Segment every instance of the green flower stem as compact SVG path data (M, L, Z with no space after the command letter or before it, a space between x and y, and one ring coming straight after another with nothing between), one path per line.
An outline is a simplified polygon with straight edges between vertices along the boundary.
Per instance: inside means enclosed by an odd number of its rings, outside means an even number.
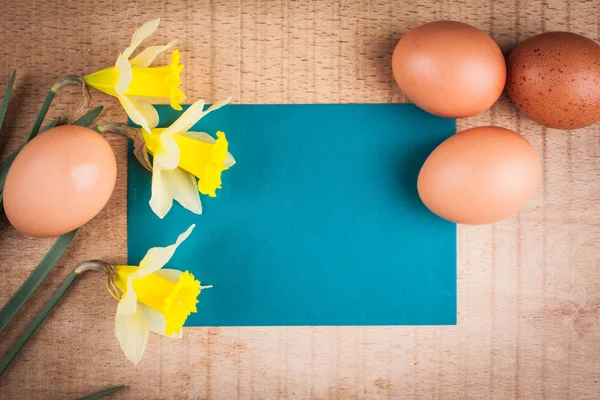
M27 141L28 142L34 138L39 132L40 127L57 92L64 87L78 85L83 87L85 93L85 82L82 77L78 76L66 76L66 77L59 79L51 88L48 92L45 99L40 111L37 116Z
M35 333L50 313L54 307L63 295L80 275L78 273L72 272L57 292L52 297L43 309L26 330L25 332L11 349L8 354L4 357L0 363L0 376L2 376L4 372L28 341Z
M94 400L99 399L119 391L125 388L125 384L120 386L114 387L100 392L94 393L94 394L79 398L76 400Z
M60 236L52 247L35 269L12 297L8 301L0 311L0 333L2 333L11 320L25 303L31 296L62 255L74 237L76 230Z

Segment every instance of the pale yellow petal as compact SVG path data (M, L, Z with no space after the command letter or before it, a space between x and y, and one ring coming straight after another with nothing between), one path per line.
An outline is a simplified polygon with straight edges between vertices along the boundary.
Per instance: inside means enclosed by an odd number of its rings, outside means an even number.
M214 144L217 140L209 134L205 132L186 131L186 132L177 133L188 138L195 140L211 144Z
M203 114L203 108L205 104L204 100L199 100L194 103L170 126L166 128L163 134L178 133L186 132L200 119Z
M179 245L188 238L195 226L196 225L191 225L184 233L180 234L175 243L172 245L165 247L159 247L151 248L140 263L139 268L134 274L136 278L143 277L160 269L170 260Z
M218 109L230 102L231 98L227 98L210 106L207 110L203 110L205 102L202 100L197 101L188 108L172 125L165 130L165 133L178 133L180 134L186 132L202 118L209 113Z
M149 333L149 329L146 321L142 315L137 312L131 315L123 315L117 314L115 320L115 334L127 359L136 365L141 360L147 344Z
M154 272L155 275L158 276L163 279L176 283L179 281L179 277L184 272L179 270L173 269L169 269L163 268Z
M156 163L153 166L152 180L151 185L151 197L149 204L153 212L160 218L164 218L172 206L173 199L169 185L163 176L161 167L160 169Z
M146 23L136 30L133 35L130 46L123 51L123 55L127 58L129 58L135 50L141 43L141 42L154 33L158 26L160 22L160 18L157 18Z
M225 160L224 165L225 167L229 168L235 164L236 162L234 158L231 153L228 152Z
M134 106L134 107L142 116L145 120L149 128L154 128L158 125L159 121L159 115L156 109L151 103L147 102L134 98L129 98Z
M172 98L168 97L159 97L139 96L129 96L130 98L152 104L169 104Z
M131 82L133 76L132 69L130 63L127 58L123 54L119 55L119 56L115 65L118 74L118 78L117 83L115 89L117 95L124 95L127 89Z
M146 118L140 109L136 108L141 103L134 103L131 99L126 96L122 95L117 95L119 101L131 120L135 123L139 125L148 132L151 132L151 129ZM149 110L147 109L144 111L149 112Z
M181 338L183 330L181 329L179 333L175 332L170 336L166 336L166 320L163 314L144 304L140 304L138 308L140 313L145 320L150 331L167 337L174 338ZM158 272L162 270L156 271Z
M151 46L146 48L131 60L131 66L137 68L144 68L150 66L151 64L158 55L168 49L174 45L176 41L172 41L166 45L158 46Z
M135 292L133 288L132 282L133 276L129 275L127 282L127 286L118 304L117 309L117 315L131 315L136 312L137 302L137 297Z
M180 168L176 168L172 170L163 170L162 173L164 177L168 182L172 198L180 203L183 207L192 212L198 214L202 214L202 207L198 190L196 177Z
M158 151L154 155L154 164L164 170L171 170L177 168L179 161L180 154L180 150L174 138L170 135L164 132L160 135L160 146Z

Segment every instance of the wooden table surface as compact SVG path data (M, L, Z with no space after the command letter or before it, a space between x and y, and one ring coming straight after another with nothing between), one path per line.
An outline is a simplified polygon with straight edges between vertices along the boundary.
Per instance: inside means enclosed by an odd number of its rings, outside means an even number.
M485 227L458 227L458 326L441 327L306 327L186 328L183 340L168 340L152 334L144 359L136 368L125 359L113 334L116 303L108 294L101 275L89 275L77 283L0 381L1 399L70 399L121 383L130 387L113 398L315 399L454 398L593 399L600 397L600 124L570 132L546 129L522 117L504 95L489 112L457 122L460 129L491 123L518 131L533 143L543 160L543 180L534 198L521 213L506 221ZM543 31L568 30L600 40L600 1L446 0L401 1L379 0L310 1L264 0L144 1L4 0L0 8L0 91L15 66L19 75L9 111L1 147L4 157L22 143L47 90L55 79L66 74L88 73L113 64L119 52L127 46L134 28L159 15L163 22L149 43L159 44L177 37L185 65L184 84L189 100L203 98L210 102L232 95L235 103L349 103L406 102L391 77L391 52L405 31L435 19L457 19L487 30L507 53L520 41ZM109 138L118 159L118 183L109 204L94 220L82 228L67 252L0 339L0 351L5 352L65 278L82 260L97 258L122 264L126 259L126 144L123 139ZM0 305L6 302L43 256L53 241L22 237L4 221L0 225ZM115 100L96 91L93 103L107 105L101 121L124 121L125 115ZM79 92L68 90L59 95L50 117L73 111Z

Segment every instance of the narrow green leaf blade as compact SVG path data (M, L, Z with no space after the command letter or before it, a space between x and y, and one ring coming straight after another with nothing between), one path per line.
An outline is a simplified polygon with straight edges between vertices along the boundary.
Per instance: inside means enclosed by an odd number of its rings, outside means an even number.
M52 121L42 128L40 129L39 133L45 132L46 131L57 126L61 120L61 118L59 117Z
M61 235L31 274L12 297L8 301L0 311L0 333L2 333L11 320L30 297L62 255L76 234L76 229L74 231Z
M0 164L0 203L2 202L3 194L3 190L7 175L10 168L15 159L19 153L23 148L26 144L23 144L16 150L4 160ZM53 121L39 131L42 132L52 128L56 126L59 122L61 118L57 118L57 119Z
M1 130L5 116L7 111L10 95L11 95L15 80L16 76L16 69L14 69L8 84L2 104L0 107L0 130Z
M73 125L88 126L93 123L95 119L99 116L103 109L103 106L101 105L89 111L77 120L78 121L73 122Z
M120 386L115 387L99 392L77 399L78 400L94 400L99 399L119 391L125 388L125 384Z
M42 310L11 349L8 354L4 357L0 363L0 376L2 376L6 370L21 350L38 329L67 290L80 275L72 272L60 288L57 291L48 302Z
M37 116L29 136L26 142L28 142L31 140L39 133L41 125L56 94L53 90L48 91L48 92L41 109Z

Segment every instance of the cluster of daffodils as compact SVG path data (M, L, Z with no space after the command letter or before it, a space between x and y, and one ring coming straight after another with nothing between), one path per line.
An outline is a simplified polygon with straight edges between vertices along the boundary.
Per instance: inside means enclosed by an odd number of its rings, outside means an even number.
M173 46L174 42L164 45L147 47L136 56L131 58L137 47L157 29L160 20L156 19L145 24L134 33L130 45L118 57L115 65L83 77L87 85L107 94L116 96L132 121L142 127L140 133L146 150L153 156L152 171L152 193L150 205L154 213L163 219L170 209L174 200L193 213L202 214L202 208L199 193L215 197L217 189L221 188L221 173L233 165L235 161L228 151L228 143L224 132L216 132L216 139L207 133L194 131L193 126L207 114L227 104L230 98L217 103L206 109L203 99L194 103L168 128L156 128L159 122L159 116L153 104L170 104L173 109L182 110L181 102L186 98L180 87L183 65L179 64L181 54L176 50L172 52L171 65L155 67L151 66L156 57Z
M132 58L133 54L139 45L157 29L160 20L156 19L145 24L134 33L131 43L118 57L115 65L82 77L87 85L117 98L132 121L140 126L136 134L127 136L136 141L141 141L142 157L137 157L144 165L152 170L152 193L149 203L154 213L162 218L168 213L174 200L193 213L202 214L200 194L215 197L217 189L221 188L221 173L236 163L228 150L228 142L224 132L216 132L216 137L192 129L197 122L207 114L220 108L228 103L230 99L220 101L205 109L204 100L195 102L168 128L157 128L160 118L153 104L170 104L173 109L181 111L185 95L180 88L181 82L180 75L183 68L178 50L173 51L170 66L150 66L158 55L172 47L174 42L164 45L148 47ZM133 364L139 362L145 349L150 331L169 337L181 337L182 327L190 313L196 312L197 298L203 288L190 272L162 268L170 259L179 245L189 236L194 225L181 235L174 244L167 247L150 249L138 266L114 266L104 263L110 292L119 302L116 316L115 333L126 356ZM98 126L100 132L111 130ZM148 154L152 155L153 159L150 167Z

